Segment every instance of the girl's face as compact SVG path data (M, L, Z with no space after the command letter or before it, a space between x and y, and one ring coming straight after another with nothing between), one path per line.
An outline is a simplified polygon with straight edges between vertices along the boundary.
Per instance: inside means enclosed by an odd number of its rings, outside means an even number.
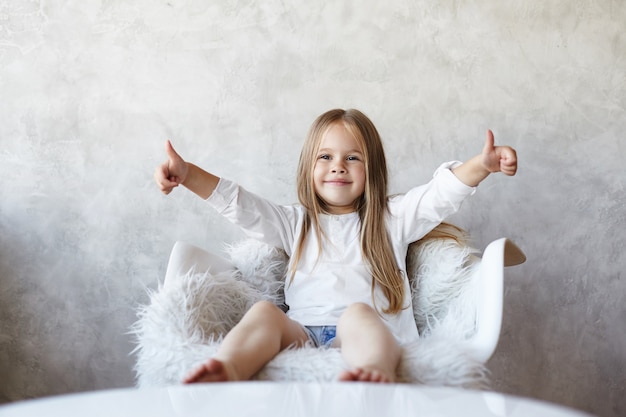
M333 123L329 129L322 138L316 157L313 174L314 188L317 195L327 204L330 214L344 214L356 211L357 202L364 192L366 179L364 158L359 145L342 123Z

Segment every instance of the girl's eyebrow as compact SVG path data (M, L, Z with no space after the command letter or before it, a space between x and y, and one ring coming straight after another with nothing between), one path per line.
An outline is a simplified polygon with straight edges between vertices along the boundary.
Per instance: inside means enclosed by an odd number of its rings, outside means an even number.
M329 148L318 149L318 153L328 152L332 152L336 150ZM351 154L356 153L361 154L363 153L359 150L357 149L353 149L346 152L344 153Z

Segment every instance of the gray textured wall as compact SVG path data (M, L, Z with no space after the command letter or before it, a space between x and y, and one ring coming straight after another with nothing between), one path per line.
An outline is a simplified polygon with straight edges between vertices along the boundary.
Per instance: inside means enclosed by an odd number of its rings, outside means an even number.
M2 0L0 10L0 402L67 392L133 385L131 341L125 333L134 319L134 309L163 276L169 250L175 240L186 240L214 249L239 235L188 192L162 197L153 184L152 171L163 159L163 141L170 137L183 155L280 203L294 202L294 172L302 139L315 116L331 107L358 107L372 117L385 139L395 192L425 181L441 160L468 158L480 150L486 128L494 129L497 141L516 146L521 162L517 178L490 177L454 221L473 232L478 247L499 236L511 236L528 254L527 264L510 270L506 283L505 317L501 344L491 363L496 390L562 403L607 417L626 414L625 192L626 69L626 6L623 1L535 0L521 2L481 1L430 2L425 0L330 2L295 1L70 0L66 1Z

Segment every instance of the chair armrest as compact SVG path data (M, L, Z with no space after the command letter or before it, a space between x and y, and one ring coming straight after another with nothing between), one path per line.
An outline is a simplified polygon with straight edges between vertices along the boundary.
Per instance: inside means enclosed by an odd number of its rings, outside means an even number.
M484 364L493 354L497 345L501 330L503 307L503 282L504 266L511 266L523 263L526 259L525 255L513 242L506 238L501 238L489 244L484 251L478 272L477 281L477 300L476 323L476 332L469 341L471 356Z
M179 241L175 243L169 258L164 284L166 286L170 283L174 282L179 276L186 274L193 269L196 272L204 272L209 271L214 274L218 274L224 272L232 272L236 270L235 266L227 259L198 247L188 243Z

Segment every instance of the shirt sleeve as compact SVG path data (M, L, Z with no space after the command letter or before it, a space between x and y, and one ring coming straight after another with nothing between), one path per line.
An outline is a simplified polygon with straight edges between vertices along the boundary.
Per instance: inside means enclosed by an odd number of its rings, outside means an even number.
M389 202L392 226L390 232L395 234L399 240L408 243L418 240L451 215L459 210L464 200L475 192L477 188L466 185L455 176L452 169L462 164L458 161L443 163L435 172L431 181L426 184L412 189L404 195L392 197Z
M252 193L235 183L222 177L214 191L205 201L232 223L240 227L248 236L284 250L290 255L296 232L301 225L302 211L298 206L283 206L275 204Z

